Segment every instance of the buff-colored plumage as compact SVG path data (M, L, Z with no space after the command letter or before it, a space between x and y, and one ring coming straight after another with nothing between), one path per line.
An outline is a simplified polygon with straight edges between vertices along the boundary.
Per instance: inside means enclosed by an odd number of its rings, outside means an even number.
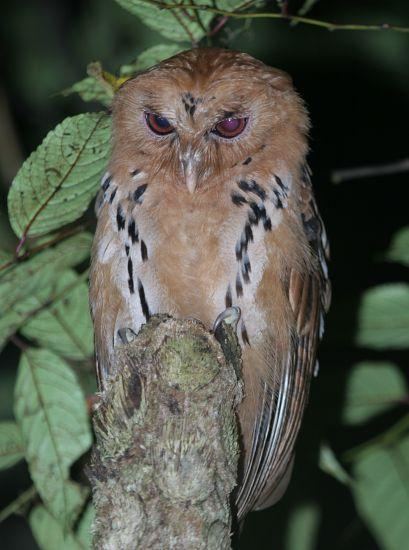
M330 298L326 269L327 244L324 229L316 207L306 163L308 116L287 75L244 54L217 49L197 49L177 55L127 82L119 91L113 105L113 151L107 174L103 177L91 274L91 298L100 386L112 372L113 351L125 327L137 332L152 313L167 313L177 317L196 317L211 328L218 315L228 306L238 306L242 313L236 330L242 347L245 397L239 412L244 457L236 503L240 519L250 510L268 506L280 498L289 480L296 438L308 396L310 380L314 370L317 343ZM247 127L235 139L225 139L213 133L217 123L227 118L246 119ZM165 136L157 136L146 126L146 112L166 118L175 130Z

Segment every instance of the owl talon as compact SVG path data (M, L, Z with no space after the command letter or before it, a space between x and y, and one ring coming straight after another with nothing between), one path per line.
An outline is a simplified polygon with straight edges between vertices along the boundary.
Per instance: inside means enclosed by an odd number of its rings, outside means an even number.
M117 334L121 341L124 345L131 343L136 337L136 333L130 328L129 327L125 327L125 328L118 329Z
M237 324L240 319L241 315L241 311L239 307L234 306L225 309L224 311L219 314L215 321L213 325L213 331L216 336L223 322L228 325L232 325L235 331L237 328Z

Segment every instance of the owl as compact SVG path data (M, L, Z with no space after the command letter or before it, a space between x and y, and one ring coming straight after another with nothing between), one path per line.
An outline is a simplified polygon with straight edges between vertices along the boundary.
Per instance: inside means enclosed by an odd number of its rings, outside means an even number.
M235 306L241 315L236 327L243 360L244 399L237 411L243 456L236 499L238 519L242 519L251 510L264 508L276 502L286 489L291 474L295 442L309 394L310 381L315 371L317 343L323 331L323 316L331 300L327 271L328 246L325 230L316 206L306 161L309 120L304 104L293 88L289 76L245 54L216 48L195 49L176 55L126 82L115 96L112 109L113 123L112 154L102 185L90 278L90 299L95 331L97 366L100 390L113 372L114 351L124 340L124 331L138 332L153 314L164 313L178 318L195 317L211 329L221 312Z

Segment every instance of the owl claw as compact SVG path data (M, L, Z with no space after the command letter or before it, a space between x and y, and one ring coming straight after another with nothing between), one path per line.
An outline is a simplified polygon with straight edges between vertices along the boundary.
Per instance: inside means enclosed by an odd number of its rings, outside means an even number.
M131 343L136 337L136 333L130 328L129 327L125 327L125 328L118 329L117 334L121 341L124 345Z
M219 314L215 321L213 325L213 331L216 335L222 323L224 322L228 325L232 325L235 330L237 329L237 324L240 319L241 315L241 311L239 307L235 306L224 309L224 311Z

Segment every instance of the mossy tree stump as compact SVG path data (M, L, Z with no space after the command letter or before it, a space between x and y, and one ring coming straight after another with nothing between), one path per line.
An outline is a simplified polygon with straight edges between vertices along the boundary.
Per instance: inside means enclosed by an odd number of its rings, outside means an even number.
M108 381L106 390L102 393L93 417L96 440L89 476L92 484L96 516L94 523L94 547L99 549L174 548L219 550L229 548L232 522L230 496L235 486L239 451L235 409L242 396L242 388L239 380L240 352L233 329L224 325L219 342L196 320L179 321L163 316L155 316L141 331L134 341L116 349L116 375Z

